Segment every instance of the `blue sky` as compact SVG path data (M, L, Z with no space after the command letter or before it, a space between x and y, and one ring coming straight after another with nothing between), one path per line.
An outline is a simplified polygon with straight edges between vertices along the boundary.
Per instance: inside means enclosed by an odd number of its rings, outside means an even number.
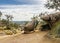
M0 0L0 4L2 5L11 4L20 4L16 1L12 0Z
M0 4L3 5L9 5L7 4L12 5L20 5L24 4L28 4L30 3L24 2L13 0L0 0Z
M36 4L40 3L41 5L42 1L43 0L0 0L0 4L3 5L8 5L6 4L13 5L25 5L26 4L28 5L31 4L29 5Z
M13 21L30 21L33 16L34 15L38 15L42 12L46 12L44 11L51 12L49 11L53 12L53 10L49 10L45 7L44 6L45 2L46 4L46 0L0 0L0 11L1 11L3 15L2 14L2 18L6 18L5 17L4 15L8 14L9 15L13 15L14 18Z

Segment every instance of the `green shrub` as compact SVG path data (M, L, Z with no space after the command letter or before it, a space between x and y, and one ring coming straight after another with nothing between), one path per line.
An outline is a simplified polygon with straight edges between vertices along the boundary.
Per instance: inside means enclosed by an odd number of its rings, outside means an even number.
M55 23L52 28L51 32L50 32L53 36L60 37L60 21L59 21Z
M0 30L4 30L4 28L2 27L0 27Z
M20 26L18 24L14 23L15 30L16 29Z
M4 31L6 35L12 35L14 33L10 30L6 30Z
M12 31L15 35L17 33L16 29L13 29Z

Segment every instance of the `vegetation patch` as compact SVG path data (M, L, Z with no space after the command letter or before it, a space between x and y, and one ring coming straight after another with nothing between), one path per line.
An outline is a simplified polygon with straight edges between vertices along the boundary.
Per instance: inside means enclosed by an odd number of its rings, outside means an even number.
M56 22L52 27L52 29L48 34L54 38L60 38L60 21Z

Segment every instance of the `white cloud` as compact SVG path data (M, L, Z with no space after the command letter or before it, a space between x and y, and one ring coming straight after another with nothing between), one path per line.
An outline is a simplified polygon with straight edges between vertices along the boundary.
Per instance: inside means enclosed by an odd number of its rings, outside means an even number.
M15 1L28 4L44 4L46 1L47 0L13 0ZM43 2L44 3L42 3L42 2Z
M32 16L33 18L33 14L36 13L36 14L40 13L40 7L39 7L36 5L12 5L14 6L9 5L3 6L5 5L1 6L1 7L5 9L0 9L1 12L5 15L6 14L10 14L14 16L14 19L12 20L30 20L31 18Z
M35 0L33 1L37 1L37 4L39 2L40 3L41 2L40 6L39 4L35 5L0 5L0 11L4 14L2 15L9 14L14 16L14 19L12 20L17 21L24 20L22 21L27 20L31 20L31 16L32 18L34 14L37 15L41 12L49 11L48 12L53 11L54 10L49 10L45 8L43 4L47 1L45 0ZM5 18L5 16L1 17L4 18ZM17 1L18 0L16 0L16 1ZM31 0L31 1L32 1L32 0Z

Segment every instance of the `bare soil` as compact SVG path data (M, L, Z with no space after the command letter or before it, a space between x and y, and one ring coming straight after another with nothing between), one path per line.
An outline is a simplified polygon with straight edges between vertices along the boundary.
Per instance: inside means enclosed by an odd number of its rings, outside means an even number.
M0 43L56 43L54 39L52 42L52 40L45 37L45 35L49 32L45 31L42 31L44 32L36 32L28 34L20 34L12 37L8 37L2 38L0 39ZM59 43L59 42L58 41L58 43Z

